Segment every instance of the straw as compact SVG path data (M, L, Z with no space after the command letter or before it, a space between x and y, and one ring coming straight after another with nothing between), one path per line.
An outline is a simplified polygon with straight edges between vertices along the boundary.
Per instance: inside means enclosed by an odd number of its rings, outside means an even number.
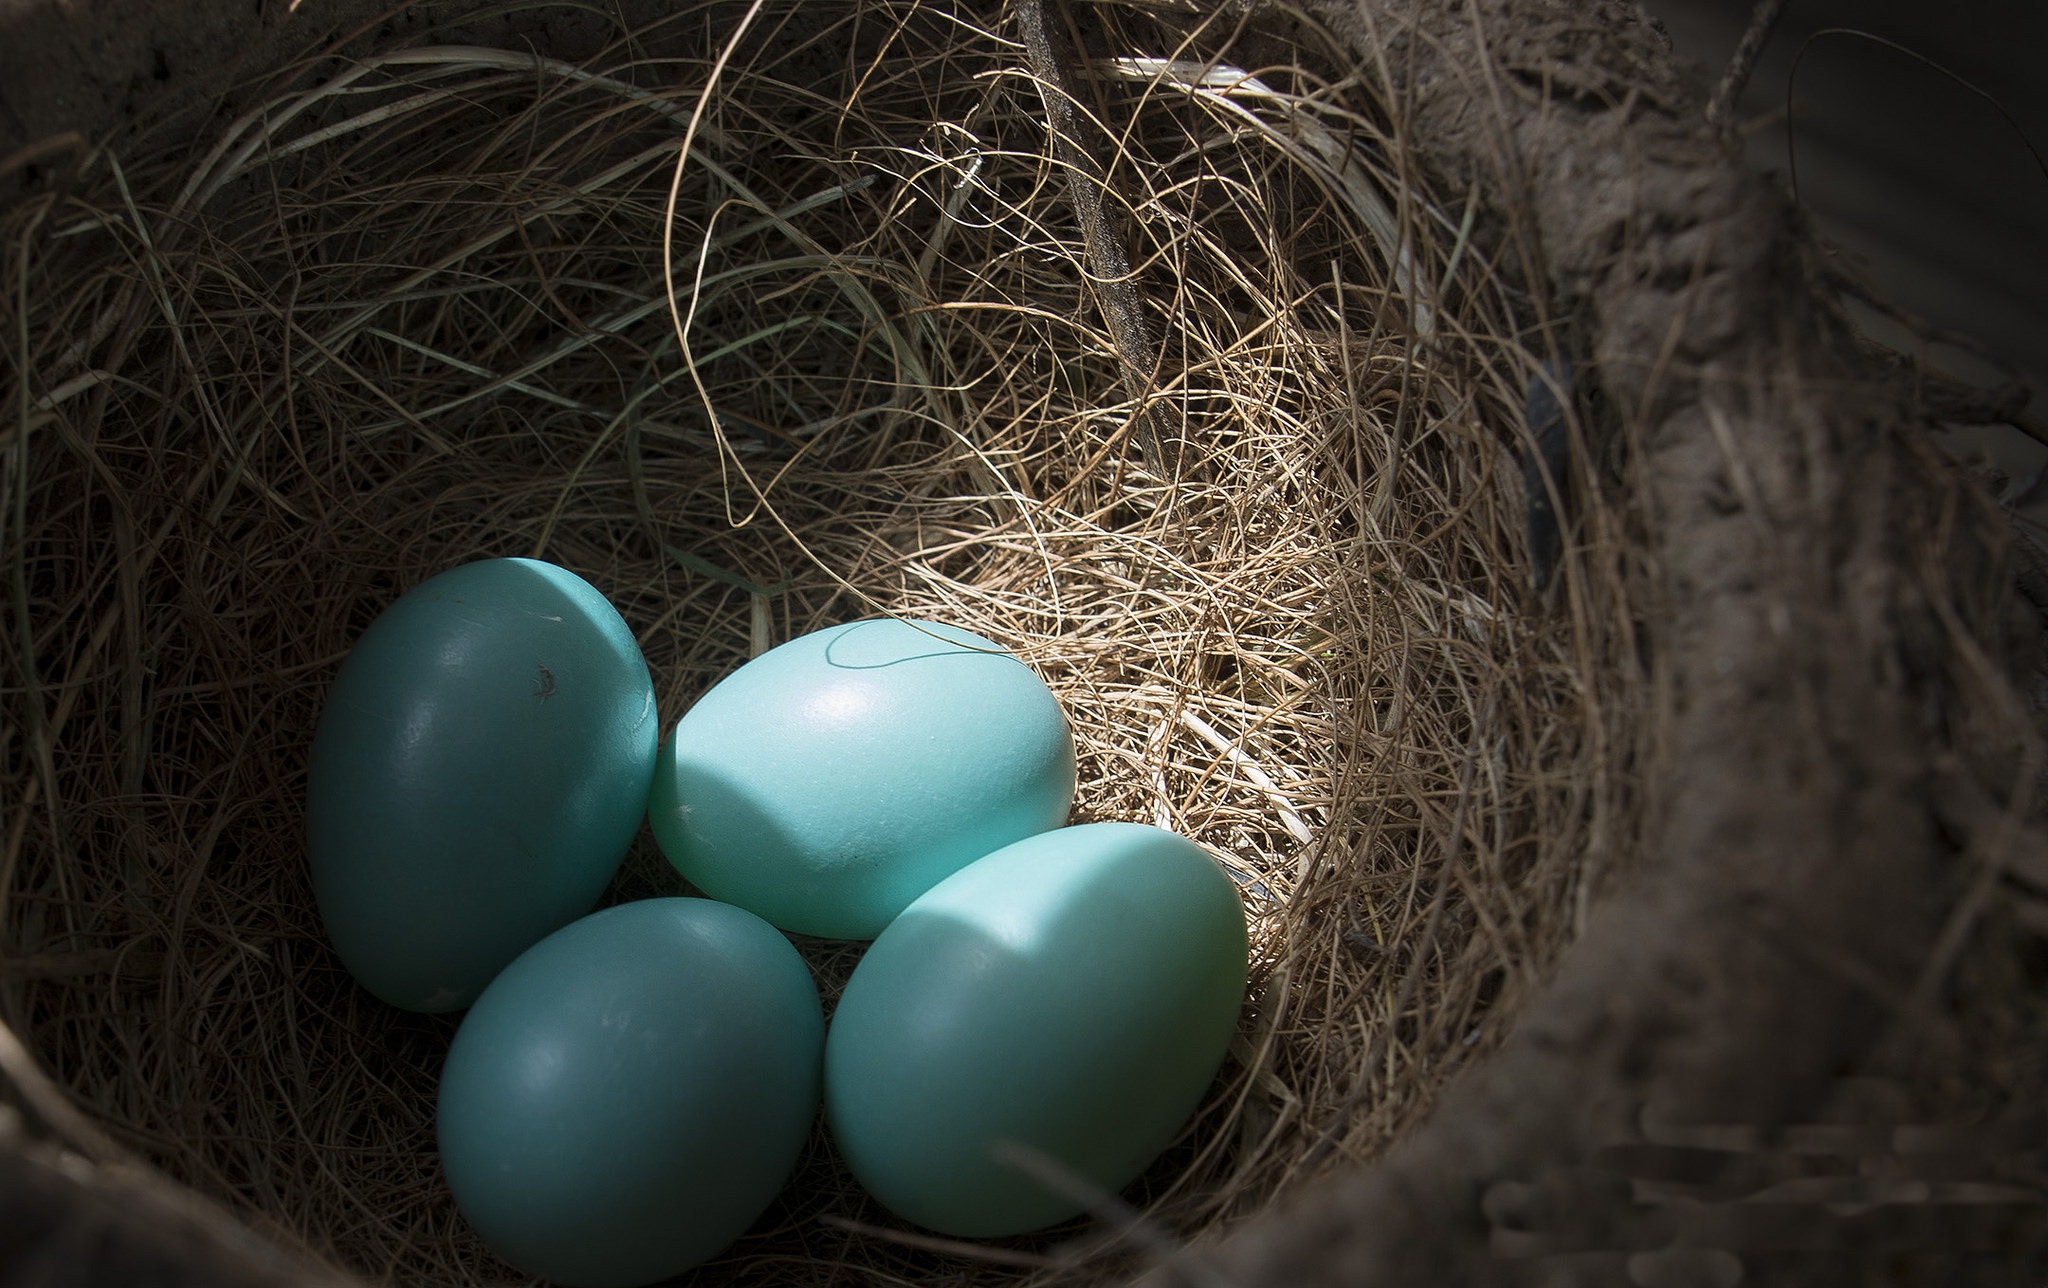
M580 65L455 41L287 73L194 151L138 142L90 157L73 189L29 197L0 217L6 601L0 641L4 1018L100 1129L186 1184L376 1280L448 1286L514 1282L454 1212L432 1149L434 1082L455 1020L397 1014L359 990L327 949L307 884L302 834L306 752L324 693L353 640L403 590L460 561L514 553L559 561L606 591L641 639L665 722L763 646L874 611L951 621L1013 647L1062 698L1081 748L1078 818L1165 821L1223 860L1244 892L1256 960L1241 1033L1211 1095L1182 1138L1124 1198L1152 1237L1197 1241L1328 1169L1378 1154L1424 1114L1447 1075L1483 1054L1634 843L1641 805L1628 786L1644 692L1622 572L1627 516L1587 488L1554 612L1526 592L1517 408L1535 359L1474 236L1468 193L1441 195L1400 154L1393 121L1306 24L1241 50L1231 27L1165 8L1102 9L1070 126L1102 166L1103 224L1125 254L1186 455L1173 482L1139 456L1125 359L1092 303L1088 256L1039 91L1012 32L909 1L851 8L776 2L731 41L742 6L692 3ZM1111 1276L1141 1254L1082 1222L977 1255L915 1233L861 1195L820 1136L778 1208L706 1274L705 1282L986 1284ZM608 899L685 890L643 836ZM829 1003L857 952L805 942Z

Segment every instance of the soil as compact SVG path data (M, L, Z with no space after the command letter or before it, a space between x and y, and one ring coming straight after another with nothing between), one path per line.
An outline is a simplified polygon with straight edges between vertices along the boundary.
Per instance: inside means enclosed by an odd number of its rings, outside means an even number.
M1787 201L1720 149L1696 96L1665 68L1659 36L1630 5L1511 0L1410 4L1336 1L1315 6L1367 62L1388 69L1412 140L1455 192L1476 181L1496 196L1494 248L1550 288L1556 342L1590 362L1631 446L1625 485L1647 489L1667 611L1646 625L1646 648L1666 694L1664 757L1644 774L1662 818L1640 879L1606 906L1502 1051L1447 1092L1430 1124L1384 1162L1254 1222L1213 1256L1227 1283L1294 1287L1430 1283L2009 1283L2042 1253L2038 1211L2013 1210L1996 1244L1890 1238L1877 1222L1813 1204L1772 1213L1720 1201L1764 1188L1759 1162L1790 1125L1822 1121L1847 1072L1899 1071L1905 1047L1953 1071L1965 1063L1954 1023L1937 1008L1943 964L1935 943L1988 841L1949 825L1958 795L1993 800L1995 817L2035 810L2034 800L2007 801L2015 762L1968 750L2022 707L2015 694L1972 703L1955 676L1976 649L2009 677L2028 665L2002 646L2011 582L2009 539L1981 502L1928 464L1909 394L1888 383L1818 291L1808 237ZM1644 1203L1645 1182L1680 1180L1681 1205Z

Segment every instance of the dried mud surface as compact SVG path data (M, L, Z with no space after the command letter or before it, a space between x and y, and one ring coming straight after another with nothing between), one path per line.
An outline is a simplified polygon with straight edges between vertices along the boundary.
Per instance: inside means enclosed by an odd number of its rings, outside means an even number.
M1503 1051L1449 1091L1430 1124L1381 1163L1266 1217L1223 1246L1213 1263L1232 1284L2024 1282L2042 1253L2038 1204L2011 1207L1972 1240L1939 1232L1899 1235L1912 1213L1863 1219L1809 1203L1778 1226L1715 1202L1764 1188L1759 1162L1790 1125L1843 1119L1860 1079L1925 1090L1983 1058L1948 1004L1962 883L2003 858L1987 816L2039 846L2038 804L2015 747L2027 743L2013 678L2030 665L2010 633L2010 540L1980 501L1927 463L1910 392L1890 383L1822 299L1808 235L1779 193L1721 152L1693 95L1665 68L1659 35L1628 5L1515 0L1405 5L1339 2L1318 9L1413 104L1409 137L1453 189L1476 182L1496 201L1495 248L1550 288L1556 344L1592 363L1628 444L1626 485L1648 489L1665 611L1645 624L1644 645L1662 682L1664 754L1650 776L1661 819L1640 880L1608 903ZM1643 1178L1678 1181L1691 1211L1644 1206ZM2038 1126L2016 1106L1985 1106L1980 1120L2031 1140ZM1957 800L1979 803L1978 826L1958 822Z

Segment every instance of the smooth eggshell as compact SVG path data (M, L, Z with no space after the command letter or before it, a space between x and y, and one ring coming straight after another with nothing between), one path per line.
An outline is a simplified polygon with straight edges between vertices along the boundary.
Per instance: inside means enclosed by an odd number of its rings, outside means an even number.
M1183 1127L1217 1073L1241 1008L1247 973L1247 930L1234 884L1196 845L1172 833L1138 824L1096 822L1022 839L959 871L918 899L879 936L856 967L834 1012L826 1047L825 1099L831 1133L855 1176L896 1215L950 1236L999 1237L1037 1229L1077 1215L1084 1205L1073 1189L1051 1188L1001 1156L1004 1142L1021 1145L1094 1192L1113 1192L1128 1184Z
M577 1288L627 1288L675 1275L721 1252L755 1220L786 1183L816 1117L823 1027L819 1000L807 968L787 938L744 910L701 899L659 898L611 907L571 924L523 953L493 981L464 1019L450 1050L439 1091L438 1130L443 1166L459 1209L494 1250L522 1271Z
M1065 823L1076 785L1072 735L1056 699L1032 670L993 642L964 629L928 622L876 619L827 628L792 640L750 661L711 689L686 713L662 748L647 811L655 837L672 864L703 892L749 909L788 931L828 937L871 938L916 897L959 868L1015 840Z
M311 752L307 806L310 864L320 913L341 960L370 991L394 1005L417 1011L447 1011L468 1005L498 970L541 937L590 910L619 865L644 812L660 734L649 671L630 629L601 593L566 569L527 559L490 559L449 569L400 597L370 625L347 657L324 705Z

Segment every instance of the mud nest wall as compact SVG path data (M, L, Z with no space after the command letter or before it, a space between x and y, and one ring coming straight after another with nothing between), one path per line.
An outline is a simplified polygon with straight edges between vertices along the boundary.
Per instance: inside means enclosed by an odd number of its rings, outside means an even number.
M1255 976L1239 1040L1203 1112L1113 1217L990 1249L939 1247L867 1203L819 1138L780 1204L700 1282L1100 1282L1190 1242L1242 1284L1485 1279L1583 1245L1586 1276L1808 1272L1769 1248L1642 1262L1626 1168L1594 1165L1603 1148L1698 1145L1643 1118L1762 1133L1787 1120L1992 1122L2041 1078L2022 877L2039 793L2038 739L2014 685L2030 655L1996 512L1917 445L1935 393L1859 350L1788 207L1730 164L1632 10L1518 4L1260 11L1129 5L1054 6L1038 43L1010 10L789 4L599 18L584 10L404 8L102 146L60 140L15 155L21 190L4 215L9 557L0 980L33 1161L68 1146L125 1196L137 1158L253 1229L373 1280L456 1284L508 1280L452 1210L432 1153L432 1086L455 1021L402 1015L361 995L324 947L302 863L303 760L322 695L351 640L396 593L454 562L497 553L550 557L604 588L642 639L666 721L744 658L805 629L879 612L945 617L1018 649L1062 696L1083 748L1079 817L1157 821L1202 841L1238 878L1255 931ZM2011 1213L1943 1270L1997 1268L2029 1253L2023 1176ZM643 842L607 899L684 889ZM804 943L829 1001L854 952ZM1562 513L1558 545L1531 536L1531 499Z

